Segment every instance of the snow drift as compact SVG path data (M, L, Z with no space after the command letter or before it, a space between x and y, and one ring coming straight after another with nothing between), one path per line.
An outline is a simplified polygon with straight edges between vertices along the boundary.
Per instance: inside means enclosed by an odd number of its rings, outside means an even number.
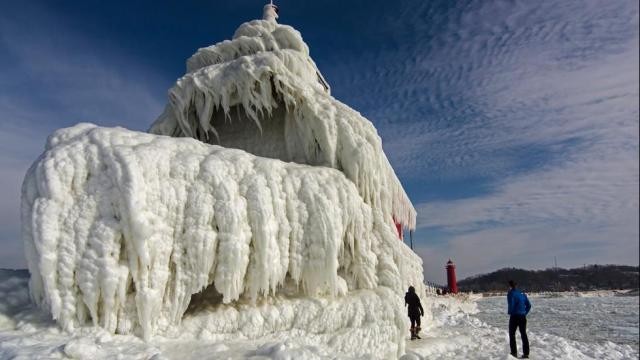
M380 300L395 295L386 286L373 290L361 290L333 299L325 297L300 297L281 301L279 296L266 298L256 304L209 304L211 297L191 301L197 308L188 309L181 326L175 328L179 335L157 336L146 342L133 335L113 335L98 327L85 327L71 334L63 331L29 301L28 280L30 275L25 271L0 270L0 359L155 359L159 360L244 359L303 359L307 360L397 358L395 340L384 333L394 334L397 304ZM603 297L538 298L532 313L529 331L536 340L536 359L638 359L638 297L608 295ZM457 297L428 296L422 299L425 313L423 340L407 342L406 354L399 359L475 359L480 355L488 359L508 359L504 297L484 298L476 303L465 301ZM580 319L584 324L567 333L566 326L576 320L566 320ZM370 313L381 314L372 321Z
M169 104L147 134L119 128L102 128L86 123L57 131L49 137L45 151L29 170L23 183L22 206L23 236L31 278L31 297L68 331L89 322L111 332L140 334L147 339L157 333L170 334L180 323L194 300L237 308L274 300L279 312L295 316L255 331L238 316L224 319L225 328L256 337L297 326L307 331L364 335L356 330L367 328L368 343L395 344L396 355L403 351L406 324L401 297L409 284L422 291L422 261L397 238L394 221L413 229L416 214L383 151L380 138L370 122L331 96L328 85L313 62L299 33L290 27L263 20L243 24L232 39L200 50L187 62L188 72L169 92ZM298 299L344 299L345 309L322 306L315 312L332 321L317 327L318 318L303 320ZM209 332L222 333L223 328L207 327ZM368 303L374 313L361 315ZM207 307L210 316L222 308ZM330 340L338 350L340 341Z

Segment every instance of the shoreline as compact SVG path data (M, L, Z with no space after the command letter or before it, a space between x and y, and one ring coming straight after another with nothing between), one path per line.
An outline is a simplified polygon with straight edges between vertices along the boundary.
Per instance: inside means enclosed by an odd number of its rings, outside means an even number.
M565 291L552 291L524 292L531 297L571 297L594 297L617 296L639 296L639 289L618 289L614 290L604 289L598 290L587 290ZM473 293L479 295L483 298L506 296L507 290L499 292L489 292Z

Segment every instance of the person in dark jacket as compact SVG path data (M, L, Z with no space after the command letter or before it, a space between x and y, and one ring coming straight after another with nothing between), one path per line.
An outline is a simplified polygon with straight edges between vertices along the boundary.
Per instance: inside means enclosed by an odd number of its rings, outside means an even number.
M409 286L408 291L405 295L405 306L408 306L408 315L410 319L411 323L411 340L417 339L421 339L419 335L421 322L419 317L424 316L424 311L421 305L420 299L416 293L414 286Z
M526 332L526 316L529 312L531 308L531 304L525 294L516 288L516 284L513 280L509 280L508 282L510 289L507 295L508 309L508 314L510 315L509 326L509 334L510 352L513 357L517 357L517 347L515 337L516 329L519 329L523 346L523 354L522 358L529 358L529 344Z

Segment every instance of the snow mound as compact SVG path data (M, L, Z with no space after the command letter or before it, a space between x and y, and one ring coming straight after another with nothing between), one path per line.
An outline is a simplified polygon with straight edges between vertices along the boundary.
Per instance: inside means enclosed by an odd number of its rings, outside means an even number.
M255 303L256 299L286 291L294 295L335 297L357 289L372 289L383 286L399 294L410 284L421 284L421 261L396 236L391 226L379 218L371 207L362 201L353 183L335 169L296 164L254 156L243 151L205 144L193 139L178 139L135 132L119 128L101 128L86 123L59 130L49 137L46 151L30 169L23 185L23 232L31 278L31 293L36 302L47 309L65 329L71 329L89 320L111 332L132 333L139 326L145 338L179 324L194 295L211 285L223 304L245 301ZM405 330L398 321L397 332Z
M280 296L264 299L255 305L245 304L228 305L217 303L200 303L185 314L178 339L185 340L195 338L202 341L260 340L267 333L272 341L281 344L292 339L297 345L307 348L317 347L330 354L340 354L351 357L366 356L370 358L395 358L403 347L407 326L404 320L406 316L401 299L396 296L394 291L386 287L380 287L373 290L359 290L351 292L346 296L332 299L326 298L294 297Z

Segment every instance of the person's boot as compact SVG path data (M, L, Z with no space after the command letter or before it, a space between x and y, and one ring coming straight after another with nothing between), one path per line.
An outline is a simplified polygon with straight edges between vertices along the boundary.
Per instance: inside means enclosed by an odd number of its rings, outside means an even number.
M416 338L416 332L414 327L411 327L410 331L411 333L411 340L415 340Z
M420 338L419 333L421 329L420 327L416 327L415 332L415 336L417 339L421 339L421 336Z

